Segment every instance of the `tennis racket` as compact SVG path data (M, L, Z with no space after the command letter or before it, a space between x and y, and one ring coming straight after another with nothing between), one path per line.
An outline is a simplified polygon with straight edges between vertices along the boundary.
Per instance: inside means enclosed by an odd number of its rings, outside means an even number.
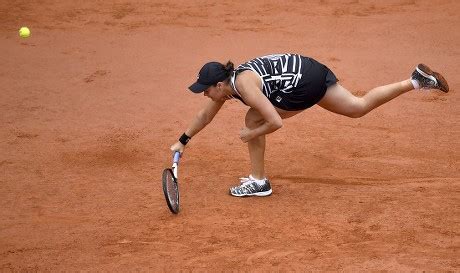
M178 165L180 157L180 152L175 152L173 158L173 164L171 168L164 169L162 176L162 181L163 189L166 201L168 206L172 213L177 214L179 211L179 198L178 175Z

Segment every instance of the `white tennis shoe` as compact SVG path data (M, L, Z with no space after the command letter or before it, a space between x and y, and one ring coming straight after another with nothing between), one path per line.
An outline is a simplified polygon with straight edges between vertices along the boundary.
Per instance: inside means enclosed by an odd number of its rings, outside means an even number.
M229 193L233 196L239 197L254 196L267 196L271 195L272 191L270 183L268 179L263 179L263 183L259 183L262 181L254 179L251 175L247 177L240 178L240 186L230 187Z

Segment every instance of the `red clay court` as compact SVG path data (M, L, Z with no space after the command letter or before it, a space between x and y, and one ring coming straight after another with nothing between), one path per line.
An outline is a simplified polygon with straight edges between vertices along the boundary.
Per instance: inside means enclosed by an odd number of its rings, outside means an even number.
M460 267L460 122L458 65L460 61L460 2L417 0L363 1L359 0L277 1L13 1L0 3L0 124L0 271L190 271L424 271L458 271ZM181 161L181 213L173 216L167 208L161 187L161 171L171 164L170 145L174 143L207 99L187 91L203 63L213 60L238 64L257 56L286 52L299 53L316 59L331 68L346 88L359 95L376 86L406 79L418 63L426 63L446 76L451 89L450 93L411 91L357 120L333 114L316 106L284 122L284 127L267 137L266 168L274 193L266 198L234 198L227 190L249 171L248 147L238 139L247 107L236 101L227 103L211 124L190 142ZM28 26L33 34L29 39L21 39L17 32L21 26Z

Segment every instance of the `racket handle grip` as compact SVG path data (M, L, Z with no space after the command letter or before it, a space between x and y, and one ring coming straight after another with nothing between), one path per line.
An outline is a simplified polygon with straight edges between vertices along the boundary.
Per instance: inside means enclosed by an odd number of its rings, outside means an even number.
M173 163L178 163L179 161L180 156L180 152L177 152L177 150L174 154Z

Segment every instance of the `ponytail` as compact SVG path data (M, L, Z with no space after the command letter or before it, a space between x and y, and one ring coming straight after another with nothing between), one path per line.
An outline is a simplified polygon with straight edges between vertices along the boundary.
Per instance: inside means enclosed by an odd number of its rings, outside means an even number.
M226 71L228 76L230 76L234 69L234 65L233 62L229 61L224 65L224 70Z

